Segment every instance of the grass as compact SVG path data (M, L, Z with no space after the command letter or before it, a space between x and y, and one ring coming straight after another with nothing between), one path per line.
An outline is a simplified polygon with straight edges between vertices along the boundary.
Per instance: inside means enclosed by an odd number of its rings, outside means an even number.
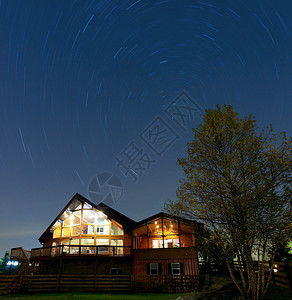
M10 299L33 300L46 300L46 299L50 300L54 299L61 300L92 300L90 299L99 300L149 300L153 299L162 300L169 300L174 299L183 294L161 294L163 293L158 294L146 293L142 294L130 293L125 294L115 293L110 294L108 293L95 293L97 294L89 293L65 293L59 294L56 293L52 294L44 294L22 295L12 295L0 296L0 299L6 300Z

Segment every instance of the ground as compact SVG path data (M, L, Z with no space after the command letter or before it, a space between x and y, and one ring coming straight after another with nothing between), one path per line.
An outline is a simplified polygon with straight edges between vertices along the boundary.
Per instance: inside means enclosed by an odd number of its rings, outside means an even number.
M14 295L0 296L1 300L15 299L28 300L54 300L52 299L61 300L101 300L149 300L153 299L158 300L170 300L175 299L183 294L133 294L135 293L129 294L109 294L104 293L100 294L84 293L64 293L62 294L43 294L25 295L27 296L21 295Z
M23 300L52 300L54 299L61 300L121 300L173 300L180 296L184 294L146 294L148 293L141 294L137 294L133 293L129 294L112 294L104 293L100 294L86 293L65 293L59 294L53 293L55 294L45 294L23 295L14 295L0 296L0 300L18 299ZM277 287L271 287L264 300L292 300L292 293L288 289ZM213 298L213 297L209 298L208 296L208 300L215 299L220 299L229 300L227 298L223 298L217 294L217 297ZM229 299L235 300L238 298L234 297ZM199 299L205 299L200 297Z

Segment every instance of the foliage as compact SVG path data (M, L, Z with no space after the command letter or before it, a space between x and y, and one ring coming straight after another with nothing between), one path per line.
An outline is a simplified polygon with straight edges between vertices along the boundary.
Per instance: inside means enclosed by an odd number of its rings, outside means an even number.
M0 273L5 273L7 272L7 268L8 268L7 264L10 258L9 251L6 251L3 259L0 259Z
M264 276L264 263L268 260L273 261L276 250L275 245L291 237L291 211L292 153L291 138L287 139L285 133L275 134L271 126L261 132L256 125L256 119L250 115L241 119L233 110L231 106L218 106L214 109L205 110L203 122L197 129L193 129L194 135L193 141L188 144L187 157L178 159L178 163L183 169L185 175L177 192L177 200L167 202L166 209L171 213L195 219L204 223L213 233L224 254L229 271L232 278L243 298L263 299L271 277L271 271L267 280ZM232 268L232 253L236 254L239 264L240 280L237 279ZM255 256L258 262L256 266L252 263Z
M220 274L224 274L228 271L223 251L218 242L212 231L207 228L201 223L196 223L195 228L196 246L199 258L202 264L200 268L200 272L207 273L217 270Z
M275 247L277 247L275 254L275 261L279 262L281 261L285 261L289 262L292 261L292 243L287 242L283 242L276 245Z

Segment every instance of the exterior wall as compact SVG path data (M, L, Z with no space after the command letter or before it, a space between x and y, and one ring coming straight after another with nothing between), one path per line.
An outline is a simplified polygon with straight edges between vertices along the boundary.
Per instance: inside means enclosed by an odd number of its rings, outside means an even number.
M111 268L124 268L124 274L131 275L131 258L102 259L91 258L67 259L62 259L58 259L43 261L40 262L38 272L40 274L58 274L61 270L60 274L110 274Z
M124 236L124 246L132 246L132 237L130 233L125 233Z
M194 247L188 248L179 248L157 249L149 249L133 250L132 253L133 258L132 265L132 271L133 275L147 275L147 264L152 263L160 263L161 267L162 275L169 275L168 264L171 263L183 263L183 275L199 275L198 260L196 251Z
M152 263L160 263L161 265L161 274L159 275L170 275L169 272L169 263L183 263L183 274L186 275L198 275L199 273L198 267L198 263L197 259L191 258L183 259L177 258L179 259L161 259L143 260L139 260L133 261L132 273L135 275L147 275L147 264Z
M46 239L43 244L43 247L51 247L53 242L53 233L50 233Z

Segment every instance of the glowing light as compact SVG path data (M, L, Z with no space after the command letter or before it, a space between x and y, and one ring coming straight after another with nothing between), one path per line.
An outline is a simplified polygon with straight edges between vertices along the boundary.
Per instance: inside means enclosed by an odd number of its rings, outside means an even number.
M159 228L159 225L157 225L156 228Z
M157 224L157 221L155 221L155 224Z
M16 266L18 265L18 261L9 261L8 260L7 265L11 266L9 265Z
M170 226L173 227L172 223Z

